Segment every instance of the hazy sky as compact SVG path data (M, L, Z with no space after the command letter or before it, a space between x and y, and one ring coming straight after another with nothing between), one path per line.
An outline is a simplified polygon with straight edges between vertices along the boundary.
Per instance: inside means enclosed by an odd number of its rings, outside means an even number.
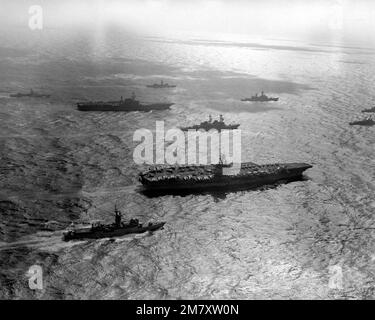
M151 34L157 34L172 30L196 33L232 33L289 38L325 38L341 36L356 42L373 42L375 26L375 1L366 0L235 0L84 0L0 0L0 25L5 26L13 25L27 27L28 15L28 8L32 5L40 4L44 11L44 28L89 26L98 27L114 23L121 26L130 31Z

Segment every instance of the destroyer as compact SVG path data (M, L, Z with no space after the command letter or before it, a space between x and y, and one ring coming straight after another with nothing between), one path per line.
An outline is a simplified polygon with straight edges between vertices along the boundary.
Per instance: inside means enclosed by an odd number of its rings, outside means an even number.
M151 222L144 226L136 219L131 219L129 223L125 223L121 221L122 216L120 211L115 208L115 221L113 224L105 225L98 223L93 223L91 226L84 228L70 230L64 233L63 238L64 241L84 239L95 239L104 238L119 237L127 234L136 233L143 233L147 231L154 231L163 228L165 222L151 223Z
M280 100L279 99L278 97L269 97L266 95L265 95L263 91L262 91L260 95L256 94L255 95L248 98L241 99L241 101L261 102L276 101Z
M77 109L80 111L119 111L126 112L139 111L148 112L154 110L165 110L170 108L174 103L165 103L145 104L141 104L136 98L134 92L130 98L123 99L123 97L118 101L109 101L105 102L101 101L89 102L83 102L77 103Z
M51 96L48 94L43 94L34 92L32 88L29 93L21 93L11 94L10 97L20 98L21 97L26 97L43 98L48 98Z
M223 164L220 160L219 164L195 166L169 166L152 168L147 171L140 173L139 179L146 191L168 191L215 188L227 188L244 187L248 188L274 184L281 181L293 181L301 179L304 171L313 167L305 163L297 163L271 164L259 165L250 162L246 163L242 163L239 170L231 164ZM233 174L230 173L233 169Z
M368 109L366 109L362 110L362 113L374 113L375 111L375 107L372 108Z
M147 85L147 87L152 88L160 89L161 88L174 88L177 86L175 85L171 85L167 83L164 83L162 79L159 85L159 83L155 83L151 85Z
M348 124L353 125L370 126L371 126L375 125L375 121L373 119L369 117L369 118L362 120L351 122Z
M236 129L241 125L239 124L225 124L223 116L221 114L219 120L212 121L212 118L210 114L208 121L201 122L200 124L181 128L180 129L184 131L193 130L203 130L208 131L212 129L215 129L219 131L227 129L228 130L232 130Z

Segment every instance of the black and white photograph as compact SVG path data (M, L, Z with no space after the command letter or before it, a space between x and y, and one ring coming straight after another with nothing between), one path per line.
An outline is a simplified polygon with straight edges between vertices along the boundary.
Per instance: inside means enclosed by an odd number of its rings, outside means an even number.
M236 300L371 300L375 298L375 109L375 1L364 0L0 0L0 300L110 300L139 301L130 312L135 316L208 315L238 316L242 311ZM179 308L154 306L155 301L205 301L194 305L181 304Z

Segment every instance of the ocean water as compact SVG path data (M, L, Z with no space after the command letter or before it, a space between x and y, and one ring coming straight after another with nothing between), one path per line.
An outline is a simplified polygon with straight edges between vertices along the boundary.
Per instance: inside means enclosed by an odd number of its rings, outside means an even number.
M284 299L373 298L375 285L374 217L375 197L374 127L349 127L348 122L362 117L360 110L374 106L375 49L342 44L232 36L149 37L129 34L113 28L105 30L70 32L55 29L24 35L22 30L0 35L0 215L0 298L105 299L194 299ZM138 192L137 173L143 168L133 162L133 133L140 128L155 130L155 121L165 121L166 129L193 124L209 116L217 117L222 113L228 122L238 122L242 131L242 160L260 163L285 162L307 162L314 166L306 172L306 180L266 189L214 194L171 195L149 198ZM84 223L99 219L108 223L112 221L115 203L126 218L137 217L140 221L163 220L167 222L164 229L151 234L129 235L112 242L107 239L67 243L61 242L61 233L71 222ZM75 109L75 102L87 100L112 100L133 93L143 102L171 101L175 103L171 110L146 113L81 113ZM26 272L35 263L43 268L44 290L29 290ZM244 103L239 100L262 90L281 99L276 103ZM31 89L52 94L50 99L9 98L9 94ZM144 86L161 80L178 85L176 89L154 90ZM54 226L55 231L42 231L46 223ZM339 282L331 280L338 275Z

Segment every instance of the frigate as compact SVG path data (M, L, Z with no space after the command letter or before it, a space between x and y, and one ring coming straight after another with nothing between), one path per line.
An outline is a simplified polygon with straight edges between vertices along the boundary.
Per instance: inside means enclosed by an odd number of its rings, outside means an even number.
M375 113L375 107L368 109L366 109L362 110L362 113Z
M77 103L77 109L80 111L113 111L130 112L135 111L148 112L154 110L165 110L170 108L174 103L163 103L143 104L136 100L134 92L130 98L123 99L123 97L118 101L109 101L105 102L103 101L85 102L81 102Z
M50 96L50 94L44 94L38 93L33 91L33 89L30 89L30 92L26 93L22 93L10 94L10 97L18 98L25 97L44 98L49 98Z
M167 83L164 83L162 79L160 83L155 83L151 85L147 85L148 88L153 88L157 89L166 88L174 88L177 86L175 85L171 85Z
M236 129L241 125L239 124L226 124L222 115L221 114L219 120L212 121L212 118L210 114L208 121L204 121L199 124L194 125L185 127L181 127L180 129L184 131L193 130L201 130L208 131L212 129L218 130L219 131L227 129L228 130L232 130Z
M115 208L115 222L112 224L103 224L99 222L92 223L90 226L81 228L72 228L63 233L63 241L78 240L91 239L110 238L119 237L127 234L136 233L143 233L149 231L155 231L162 228L165 224L165 222L160 222L154 223L150 222L146 225L139 223L138 219L131 219L127 224L121 221L122 217L121 212Z
M375 121L371 118L367 118L367 119L355 121L348 123L351 125L356 125L367 126L371 126L375 125Z
M263 90L259 96L258 93L254 95L249 98L245 98L240 100L243 101L248 102L246 101L255 102L264 102L273 101L277 101L280 99L277 97L268 97L266 94L265 96Z

